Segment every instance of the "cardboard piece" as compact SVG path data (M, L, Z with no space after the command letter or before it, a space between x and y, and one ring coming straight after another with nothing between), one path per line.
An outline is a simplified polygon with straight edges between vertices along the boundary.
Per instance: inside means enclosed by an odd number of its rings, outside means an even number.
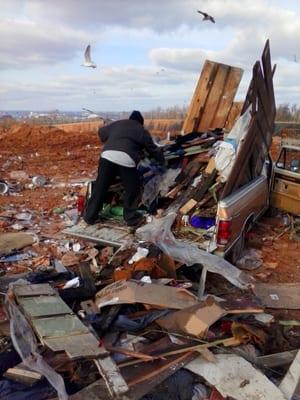
M12 233L8 232L10 233L4 233L0 235L0 255L7 255L11 253L13 251L21 249L34 243L34 239L32 235L21 232L17 233Z
M168 315L157 320L156 323L163 328L170 331L175 332L183 332L194 336L201 337L205 336L210 326L227 313L227 312L216 303L212 297L209 297L206 301L181 310Z
M193 305L197 303L197 297L192 294L185 289L140 282L131 280L132 281L126 281L118 281L111 284L99 291L96 295L96 303L99 309L107 305L143 303L161 308L182 309Z

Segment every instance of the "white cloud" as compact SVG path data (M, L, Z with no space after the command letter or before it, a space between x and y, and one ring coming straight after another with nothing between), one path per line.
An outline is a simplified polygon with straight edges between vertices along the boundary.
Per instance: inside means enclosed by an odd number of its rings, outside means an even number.
M87 41L87 36L82 32L73 30L67 27L49 24L46 21L43 25L27 20L11 20L7 19L0 21L0 36L6 40L0 40L0 69L7 69L12 68L23 69L30 68L35 65L52 65L64 61L72 60L80 49L80 43Z
M1 8L0 34L3 39L0 43L0 67L11 81L6 80L0 84L1 108L19 107L23 103L31 108L48 106L69 109L80 108L83 102L91 102L97 108L111 109L138 99L144 107L186 102L190 100L204 60L209 59L241 67L246 70L239 93L242 98L250 80L253 63L260 57L266 39L270 38L272 58L278 65L275 78L277 102L299 102L299 64L293 61L295 55L300 60L300 6L296 0L230 0L176 0L144 2L140 0L68 0L10 0ZM95 71L81 71L79 64L84 45L90 41L98 46L99 68ZM201 16L195 11L199 8L211 14L216 18L216 24L201 21ZM138 65L129 59L132 54ZM100 52L101 47L105 47L106 52ZM159 71L163 66L165 73Z

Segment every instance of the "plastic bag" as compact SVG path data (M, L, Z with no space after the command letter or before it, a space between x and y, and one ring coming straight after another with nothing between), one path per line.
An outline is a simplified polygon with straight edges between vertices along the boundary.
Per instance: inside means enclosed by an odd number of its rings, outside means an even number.
M10 318L10 332L13 345L21 358L25 366L29 367L29 368L42 374L56 390L58 395L59 400L66 400L68 399L63 378L58 374L48 365L40 354L38 354L36 338L28 322L17 306L14 301L7 296L6 300L8 307ZM16 284L20 284L21 279L20 280L10 285L10 287ZM22 280L21 284L28 283L27 281Z
M238 118L230 132L222 142L218 142L218 149L217 153L215 157L215 164L220 176L222 182L226 182L228 178L235 161L236 155L239 149L240 144L248 130L249 125L251 118L250 106L241 117Z
M244 114L237 119L231 130L227 136L225 140L233 144L234 149L237 151L240 143L243 138L245 135L248 129L251 118L251 113L250 106L244 113Z
M182 170L179 168L177 169L169 169L161 175L156 175L145 184L144 189L143 196L142 200L145 205L150 206L154 200L159 196L157 195L165 196L168 192L170 187L174 182L176 178Z
M219 147L217 153L215 157L215 164L216 168L219 173L221 181L222 182L226 182L228 178L234 163L236 157L236 153L234 148L232 144L224 141L219 143Z
M208 271L222 275L226 279L234 285L240 288L245 289L251 283L248 276L227 261L215 255L209 253L200 249L196 246L176 239L171 231L171 227L177 215L174 211L162 218L154 220L150 223L140 228L136 231L136 235L142 240L154 243L156 245L166 254L170 256L177 261L181 262L189 266L196 264L202 264Z

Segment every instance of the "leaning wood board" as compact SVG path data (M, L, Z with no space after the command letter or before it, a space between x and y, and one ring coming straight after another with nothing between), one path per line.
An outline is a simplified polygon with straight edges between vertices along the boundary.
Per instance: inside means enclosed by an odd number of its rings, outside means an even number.
M219 63L206 60L198 82L183 126L183 130L185 134L194 131L208 131L209 129L222 128L224 127L243 73L242 69Z

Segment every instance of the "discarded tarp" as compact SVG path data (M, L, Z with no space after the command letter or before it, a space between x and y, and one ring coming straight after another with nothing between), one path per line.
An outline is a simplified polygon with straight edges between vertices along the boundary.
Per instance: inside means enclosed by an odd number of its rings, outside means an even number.
M217 363L212 363L207 361L200 357L192 361L185 366L186 369L204 378L207 382L213 386L225 397L227 396L239 400L271 400L286 400L281 391L264 375L243 358L232 354L216 354Z
M176 239L171 231L171 227L177 215L175 212L171 212L164 217L159 219L155 219L150 223L140 228L136 232L137 236L142 240L154 243L157 246L165 253L171 256L174 260L179 261L189 266L196 264L202 264L208 271L222 275L226 279L234 285L240 288L246 288L250 283L250 278L227 261L215 255L213 255L200 249L196 246Z
M135 281L126 281L122 280L109 285L97 293L96 298L96 303L99 309L108 305L141 303L164 308L179 309L188 307L197 303L197 297L185 289L166 286Z

